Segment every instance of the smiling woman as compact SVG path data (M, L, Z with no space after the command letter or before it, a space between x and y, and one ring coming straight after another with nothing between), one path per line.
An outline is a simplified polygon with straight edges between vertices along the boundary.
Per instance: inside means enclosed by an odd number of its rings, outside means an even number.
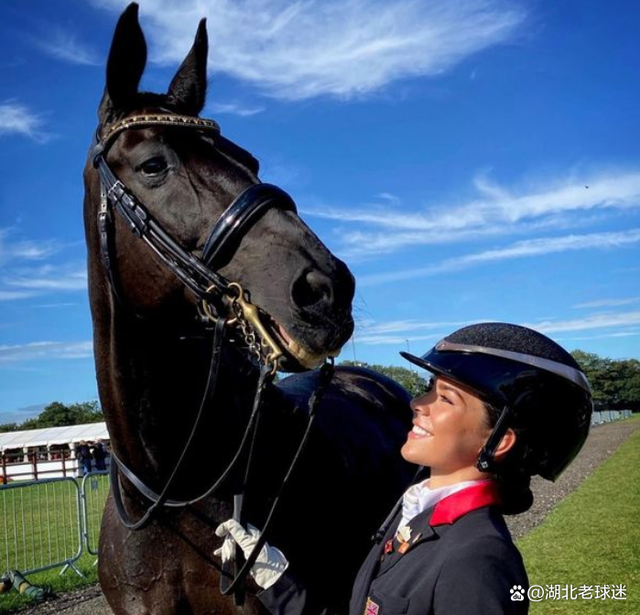
M436 376L430 391L410 402L415 418L401 451L406 461L426 467L429 476L410 487L378 533L380 543L372 549L355 579L349 610L351 615L466 615L522 614L528 612L528 581L523 562L504 521L503 514L523 512L531 506L530 477L537 474L553 481L573 459L587 438L592 408L589 383L572 356L550 339L530 329L510 324L490 323L466 327L444 338L422 357L401 353L407 359ZM257 582L264 590L258 597L273 615L302 615L329 612L323 604L313 603L283 552L267 544L252 571ZM227 536L227 545L217 551L224 559L232 556L229 545L237 542L248 553L260 533L254 528L245 529L232 519L219 526L218 535Z
M475 395L443 377L437 377L431 390L424 395L412 400L411 407L414 413L413 427L402 450L403 457L410 462L430 468L430 478L429 483L431 488L442 487L468 480L477 480L483 477L475 465L480 450L491 432L485 407L481 400ZM505 436L501 444L507 451L513 444L513 438Z

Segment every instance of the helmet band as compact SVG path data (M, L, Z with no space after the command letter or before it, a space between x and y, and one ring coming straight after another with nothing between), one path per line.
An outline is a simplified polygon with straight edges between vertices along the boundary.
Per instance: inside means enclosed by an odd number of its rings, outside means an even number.
M464 352L487 354L530 365L555 374L570 381L590 394L591 390L587 378L583 372L572 367L555 361L531 355L499 349L481 346L456 343L444 339L436 344L435 349L439 351Z

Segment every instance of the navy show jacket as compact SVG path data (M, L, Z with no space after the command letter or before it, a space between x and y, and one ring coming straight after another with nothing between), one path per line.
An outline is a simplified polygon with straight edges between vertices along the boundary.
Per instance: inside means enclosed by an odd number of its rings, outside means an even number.
M525 615L529 605L527 597L528 581L522 559L512 540L503 518L494 505L499 502L495 485L492 481L486 481L452 494L409 521L410 535L404 546L395 535L402 511L397 513L381 542L373 547L356 577L349 608L350 615ZM334 615L321 602L321 598L310 596L305 587L286 571L274 586L258 594L260 601L274 615Z

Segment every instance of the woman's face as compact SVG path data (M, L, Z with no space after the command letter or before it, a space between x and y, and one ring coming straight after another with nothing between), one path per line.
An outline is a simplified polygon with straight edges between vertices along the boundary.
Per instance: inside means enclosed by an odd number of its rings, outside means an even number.
M491 431L486 421L487 413L483 402L477 397L453 382L443 377L438 377L430 391L424 395L411 400L411 407L414 413L413 426L401 451L405 460L420 465L428 466L431 470L431 487L440 486L466 480L473 480L481 476L475 465L479 454Z

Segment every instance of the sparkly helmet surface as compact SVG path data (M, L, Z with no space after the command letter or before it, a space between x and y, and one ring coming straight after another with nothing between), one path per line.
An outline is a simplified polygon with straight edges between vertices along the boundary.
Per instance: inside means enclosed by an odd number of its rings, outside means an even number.
M540 333L522 326L503 323L484 323L464 327L447 336L420 358L405 352L400 353L404 358L434 374L450 379L475 393L484 401L501 411L500 416L479 457L477 465L483 472L496 470L493 458L495 449L507 429L512 428L517 434L518 461L531 476L538 474L549 480L555 480L580 451L588 435L592 409L591 391L587 378L573 357L559 345ZM509 463L510 455L506 455L505 463Z

